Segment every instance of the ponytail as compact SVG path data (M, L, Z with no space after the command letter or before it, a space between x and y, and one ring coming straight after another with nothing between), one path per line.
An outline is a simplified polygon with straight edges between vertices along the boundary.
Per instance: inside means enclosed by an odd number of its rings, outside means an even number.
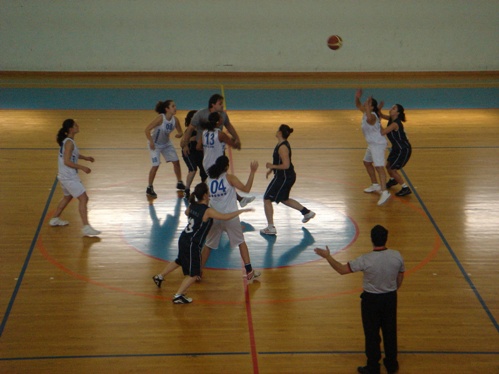
M69 129L73 127L75 122L73 119L66 119L63 123L57 134L56 140L59 145L62 146L63 142L67 137L69 132Z
M397 107L398 114L398 118L401 122L405 122L406 120L405 111L404 113L404 108L403 106L399 104L395 104Z
M164 101L158 101L158 102L155 107L155 111L159 114L164 114L166 113L166 109L173 103L173 100L166 100Z
M378 107L378 103L376 99L372 98L371 105L373 106L373 110L376 114L379 119L380 116L380 111Z
M191 121L193 117L196 113L198 111L194 110L192 110L188 112L185 118L185 126L188 127L191 123Z
M208 193L208 186L204 183L200 183L195 187L193 192L189 198L189 203L192 204L197 204L203 199L204 195Z
M218 158L217 159L214 165L212 165L207 171L207 173L211 179L217 179L221 174L225 172L229 164L229 160L227 156L223 155Z

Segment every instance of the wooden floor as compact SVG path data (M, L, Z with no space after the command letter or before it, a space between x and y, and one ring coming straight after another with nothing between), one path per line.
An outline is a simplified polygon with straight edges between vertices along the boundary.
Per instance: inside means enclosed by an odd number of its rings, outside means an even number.
M233 172L245 181L251 159L261 163L253 186L255 212L241 217L250 228L245 234L255 266L263 268L260 281L245 286L240 268L208 268L201 283L193 285L188 293L195 301L190 305L172 305L170 300L182 278L181 272L173 273L158 291L150 277L161 270L167 262L147 252L154 224L152 207L162 223L170 217L175 223L175 236L185 227L184 202L177 197L171 165L161 164L155 185L159 196L151 206L144 193L150 165L143 130L155 114L150 111L116 111L0 110L0 234L0 311L2 318L0 337L0 373L155 373L352 373L365 362L360 311L361 274L341 276L313 254L313 247L329 245L338 250L336 258L344 262L370 250L369 229L376 224L386 225L390 232L388 246L402 251L407 267L406 279L399 293L399 373L499 373L499 258L497 251L499 240L499 110L415 110L408 112L407 132L414 147L413 157L403 172L415 194L376 206L377 196L363 193L369 182L362 163L365 145L360 129L359 111L228 111L242 139L243 150L231 152ZM72 223L67 227L49 228L48 221L63 193L56 183L57 151L55 135L63 119L75 117L82 131L75 137L82 153L96 158L90 175L80 175L89 193L90 221L103 233L98 239L82 238L76 202L72 202L62 216ZM283 206L275 207L279 234L274 244L257 233L264 224L262 197L268 182L265 178L265 163L271 160L275 131L280 123L289 123L295 130L290 139L298 180L291 195L317 212L317 218L302 226L300 214ZM176 238L164 238L169 251L176 252ZM182 120L187 112L179 111Z

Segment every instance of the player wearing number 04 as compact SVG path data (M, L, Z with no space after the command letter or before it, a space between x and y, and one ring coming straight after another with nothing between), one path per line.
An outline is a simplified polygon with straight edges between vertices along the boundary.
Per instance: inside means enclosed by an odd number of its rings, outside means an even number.
M167 265L163 272L153 277L153 280L159 288L166 275L175 270L181 266L185 277L173 298L172 302L176 304L184 304L191 303L192 299L185 296L186 290L194 283L201 274L201 249L205 239L212 225L213 219L224 221L232 219L244 212L252 211L252 209L243 209L228 213L221 213L214 209L209 207L209 199L208 188L205 183L200 183L195 188L189 199L190 204L185 213L188 217L188 224L181 234L178 241L179 250L177 259Z
M258 168L258 162L254 161L250 163L250 174L245 185L235 176L227 173L229 166L229 159L225 156L221 156L216 160L215 164L208 169L208 178L207 182L209 189L210 201L211 207L223 213L228 213L237 211L237 199L236 188L242 192L249 193L253 184L254 176ZM218 248L223 231L227 233L231 247L239 247L241 257L244 263L248 283L252 283L254 279L260 275L260 272L253 270L247 245L245 241L239 217L236 217L228 221L214 220L212 228L209 233L204 247L202 253L202 267L206 264L212 249Z

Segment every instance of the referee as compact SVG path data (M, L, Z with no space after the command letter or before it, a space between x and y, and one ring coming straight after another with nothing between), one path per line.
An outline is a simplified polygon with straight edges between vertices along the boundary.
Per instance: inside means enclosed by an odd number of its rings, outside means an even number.
M367 358L367 366L358 367L358 372L362 374L379 374L381 356L379 331L382 330L385 355L383 362L389 374L395 374L399 368L397 357L397 290L402 285L405 269L403 258L399 252L386 247L388 230L379 224L371 229L371 239L374 249L369 253L363 255L346 264L342 264L333 258L328 247L326 249L316 248L315 253L327 260L333 269L342 275L360 271L363 271L363 292L361 296L361 308L362 320L365 338L365 351Z

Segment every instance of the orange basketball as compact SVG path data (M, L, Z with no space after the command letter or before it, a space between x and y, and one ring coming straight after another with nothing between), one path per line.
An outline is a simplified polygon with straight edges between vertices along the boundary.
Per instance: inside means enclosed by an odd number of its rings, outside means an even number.
M337 49L341 48L342 44L342 38L338 35L333 35L328 38L328 47L333 50L337 50Z

